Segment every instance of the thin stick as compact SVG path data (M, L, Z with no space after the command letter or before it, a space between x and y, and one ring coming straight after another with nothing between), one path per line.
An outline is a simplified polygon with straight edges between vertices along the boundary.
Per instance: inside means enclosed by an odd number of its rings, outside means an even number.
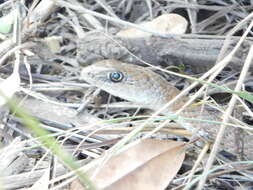
M224 123L228 122L230 116L233 110L234 106L236 102L236 96L238 95L233 94L228 106L228 107L224 115L223 122L223 123L221 126L217 136L213 147L209 158L207 161L206 167L203 172L203 176L198 185L197 190L202 190L204 186L208 176L209 171L211 168L216 156L219 146L221 142L226 128L226 124ZM245 78L253 58L253 45L251 45L249 52L244 65L241 72L239 79L235 88L235 91L239 91L240 90ZM252 21L250 26L253 26L253 22Z

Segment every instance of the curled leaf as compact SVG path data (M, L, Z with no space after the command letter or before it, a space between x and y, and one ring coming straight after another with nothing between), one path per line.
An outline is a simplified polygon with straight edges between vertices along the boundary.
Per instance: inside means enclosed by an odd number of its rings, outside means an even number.
M184 34L187 28L188 23L186 19L183 17L177 14L171 14L164 14L156 18L149 22L145 22L138 25L141 26L144 28L155 31L160 33L169 34ZM152 35L151 33L144 32L135 28L128 28L130 29L122 30L116 34L118 35L116 36L127 38L135 38L148 37Z

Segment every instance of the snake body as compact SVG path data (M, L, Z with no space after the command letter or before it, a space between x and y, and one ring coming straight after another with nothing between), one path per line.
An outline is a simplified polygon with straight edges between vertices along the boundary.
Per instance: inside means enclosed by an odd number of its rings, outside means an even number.
M102 60L84 68L81 73L81 78L92 85L97 87L113 95L129 101L137 103L145 107L156 111L158 110L180 93L180 92L177 88L170 84L161 76L148 68L140 66L125 63L115 60ZM248 158L253 159L253 139L251 135L240 129L233 127L228 127L225 133L221 148L236 154L244 152ZM214 114L205 109L204 110L199 106L189 106L179 115L184 117L202 119L216 121L220 120L216 113ZM203 122L199 122L187 120L190 125L196 128L198 128L206 132L211 138L215 138L219 129L219 125ZM186 103L190 99L186 96L183 97L161 113L165 115L169 113L174 113Z

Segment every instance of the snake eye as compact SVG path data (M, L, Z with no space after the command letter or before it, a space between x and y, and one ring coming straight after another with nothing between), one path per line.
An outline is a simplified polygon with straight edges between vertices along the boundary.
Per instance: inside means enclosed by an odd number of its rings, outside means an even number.
M119 71L115 72L109 73L109 79L113 82L121 82L123 80L124 76L122 72L117 72Z

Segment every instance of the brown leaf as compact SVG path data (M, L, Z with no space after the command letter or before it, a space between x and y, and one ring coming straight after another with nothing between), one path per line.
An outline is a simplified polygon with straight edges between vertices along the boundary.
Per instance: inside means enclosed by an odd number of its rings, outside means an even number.
M185 145L183 142L148 139L140 142L140 143L124 152L112 157L97 171L97 167L90 172L91 177L92 173L96 172L96 175L93 179L93 183L100 189L109 190L118 189L116 190L130 189L137 190L141 189L150 190L157 189L155 190L163 189L167 186L177 173L181 166L185 156Z
M188 23L186 19L178 14L171 13L169 14L164 14L152 20L153 21L145 22L138 25L140 26L147 29L166 34L184 34L186 31ZM130 28L123 30L119 31L116 35L120 37L127 38L137 38L148 37L152 35L153 34L149 33L139 30L135 28Z

